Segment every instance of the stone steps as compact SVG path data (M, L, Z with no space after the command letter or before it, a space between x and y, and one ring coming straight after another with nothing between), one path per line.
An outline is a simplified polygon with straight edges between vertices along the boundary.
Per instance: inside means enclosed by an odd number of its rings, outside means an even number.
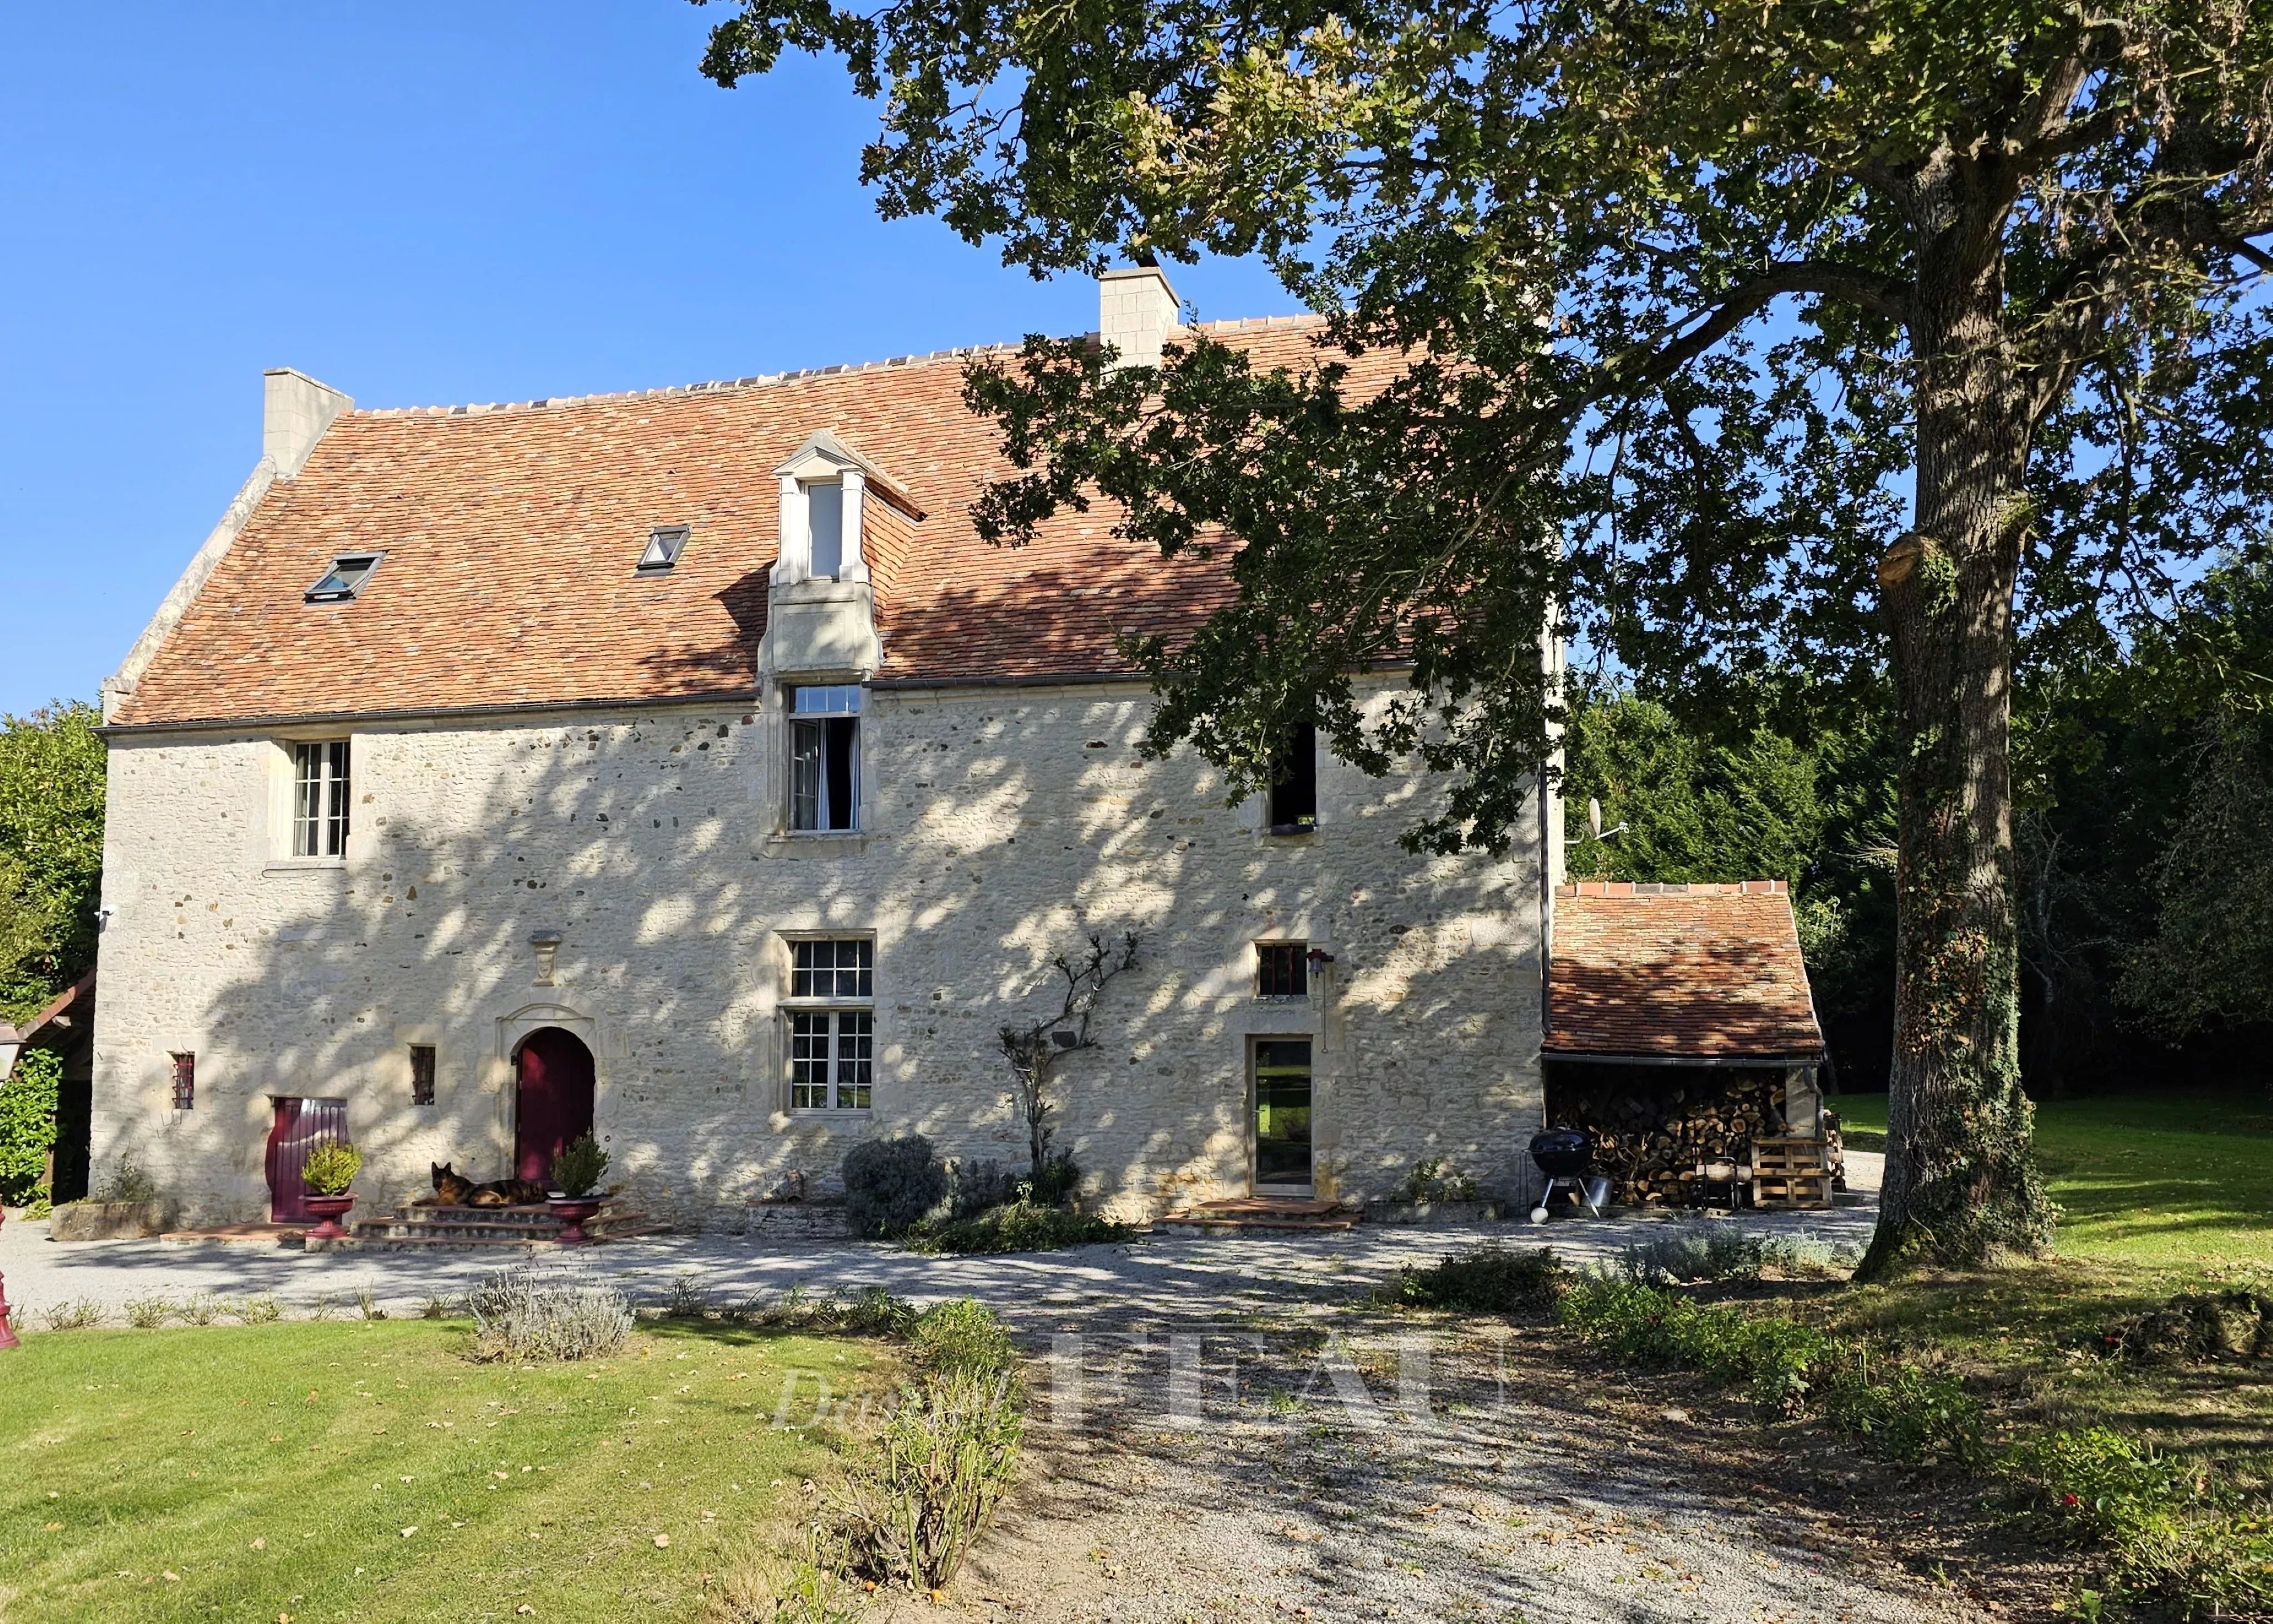
M386 1249L419 1249L513 1247L555 1244L565 1225L546 1209L536 1207L507 1208L416 1207L355 1222L350 1227L353 1241L356 1246ZM583 1226L589 1238L595 1242L660 1231L664 1226L649 1224L642 1215L610 1207Z
M1153 1223L1154 1233L1179 1236L1232 1236L1264 1233L1313 1233L1347 1231L1362 1221L1362 1213L1336 1202L1250 1197L1206 1202L1173 1213Z

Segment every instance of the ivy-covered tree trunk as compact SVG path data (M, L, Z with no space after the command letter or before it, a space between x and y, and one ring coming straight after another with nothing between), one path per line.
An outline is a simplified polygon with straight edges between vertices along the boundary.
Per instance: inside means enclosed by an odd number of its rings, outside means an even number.
M2014 581L2030 516L2024 488L2029 435L2028 401L1999 321L2001 294L1995 263L1922 280L1912 337L1918 364L1916 530L1892 547L1879 565L1879 587L1891 635L1901 766L1896 1007L1886 1173L1877 1231L1861 1272L1877 1278L1908 1262L1966 1263L2000 1248L2037 1253L2050 1245L2052 1212L2031 1160L2031 1108L2022 1089L2019 1060L2019 954L2014 906L2009 742Z

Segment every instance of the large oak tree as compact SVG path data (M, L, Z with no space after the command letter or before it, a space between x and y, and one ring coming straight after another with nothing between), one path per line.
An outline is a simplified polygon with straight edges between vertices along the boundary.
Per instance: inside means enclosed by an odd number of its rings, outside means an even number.
M1264 375L1234 346L1193 333L1154 369L1117 369L1087 343L1040 341L971 376L973 404L1000 415L1019 475L988 491L979 518L1001 540L1099 494L1122 505L1127 531L1174 551L1232 534L1239 598L1189 640L1142 647L1160 685L1154 745L1188 741L1252 784L1291 722L1313 714L1345 758L1377 769L1403 752L1453 772L1455 785L1416 844L1502 846L1543 762L1555 692L1540 670L1538 629L1550 612L1655 691L1696 703L1732 678L1886 685L1902 750L1897 1022L1887 1183L1870 1269L2048 1244L2052 1213L2029 1160L2029 1111L2019 1082L2008 719L2017 651L2104 644L2182 590L2190 558L2262 541L2266 503L2268 147L2273 6L2255 0L743 0L712 35L704 71L729 86L791 49L839 53L883 120L862 168L886 215L929 213L1039 274L1134 257L1258 253L1327 324L1314 367ZM1347 674L1386 660L1411 661L1412 689L1386 715L1355 706ZM1390 385L1354 388L1348 359L1395 359Z

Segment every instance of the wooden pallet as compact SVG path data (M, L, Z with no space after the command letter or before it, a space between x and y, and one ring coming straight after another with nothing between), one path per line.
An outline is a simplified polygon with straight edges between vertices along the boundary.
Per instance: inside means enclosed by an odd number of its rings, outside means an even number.
M1753 1141L1752 1195L1756 1207L1776 1209L1807 1209L1828 1207L1832 1204L1827 1141L1820 1138L1792 1137L1764 1137Z

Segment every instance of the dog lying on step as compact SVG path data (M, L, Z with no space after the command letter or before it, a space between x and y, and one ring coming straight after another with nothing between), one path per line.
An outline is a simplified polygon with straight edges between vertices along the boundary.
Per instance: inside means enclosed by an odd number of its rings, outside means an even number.
M479 1184L455 1172L451 1164L429 1164L435 1194L416 1204L433 1206L488 1208L544 1204L548 1195L544 1185L518 1178Z

